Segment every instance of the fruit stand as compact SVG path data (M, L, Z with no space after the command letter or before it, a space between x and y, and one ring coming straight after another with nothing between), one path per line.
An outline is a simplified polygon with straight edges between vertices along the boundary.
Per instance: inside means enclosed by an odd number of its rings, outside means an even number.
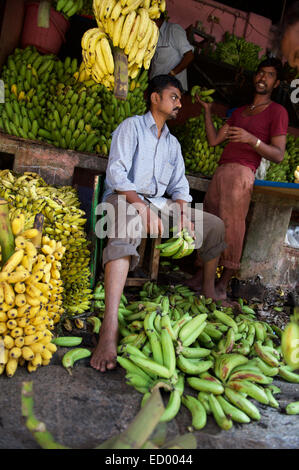
M89 365L89 359L97 341L105 309L105 288L102 276L97 279L97 270L103 245L95 236L96 212L106 171L112 132L124 119L146 111L144 92L148 83L148 72L158 39L158 29L154 21L166 8L166 0L58 0L53 2L41 1L35 8L36 19L28 15L27 34L31 27L46 28L56 14L63 15L66 31L73 15L87 13L96 22L81 35L80 58L68 56L62 57L22 34L23 45L19 42L7 53L0 74L6 98L0 107L0 380L4 385L0 405L4 411L4 428L11 419L18 423L20 417L5 414L10 409L26 418L22 446L54 449L76 447L72 438L60 445L34 415L32 382L28 381L28 373L37 372L37 400L44 399L46 404L37 408L45 422L54 412L46 407L52 402L48 396L57 393L59 419L49 425L58 436L66 396L80 403L85 412L76 414L72 406L72 437L83 437L95 409L103 420L101 431L102 447L157 449L164 443L167 423L187 433L173 440L169 447L181 449L218 446L217 435L221 434L223 447L228 447L233 435L242 441L241 431L248 426L247 447L260 439L259 423L262 428L266 420L272 430L278 411L283 410L284 447L297 447L296 439L288 441L290 415L298 414L298 403L294 403L299 383L298 362L293 342L298 334L299 312L295 309L288 325L264 321L258 304L239 297L237 312L192 291L169 275L165 284L149 278L135 289L129 283L121 296L118 313L119 329L116 371L107 371L105 378ZM282 245L293 210L299 210L298 185L293 182L299 154L298 139L289 135L286 156L278 171L270 166L265 181L256 182L240 275L243 280L259 274L264 283L282 286L287 276L286 286L294 289L298 275L298 262L293 272L281 270ZM172 130L181 142L190 189L202 198L219 161L223 146L209 148L204 131L203 114L198 114ZM88 172L91 191L90 213L84 211L75 179L83 184L84 172ZM187 233L183 231L179 243L190 255L194 248ZM158 246L161 256L167 252L173 240ZM224 119L214 115L215 126L220 128ZM109 431L125 429L116 440ZM20 401L16 395L21 389L22 411L15 403ZM0 447L7 444L4 431L0 437ZM239 40L245 51L253 48L243 40ZM91 396L92 408L83 408ZM157 425L160 436L151 435ZM88 436L90 447L98 444ZM227 39L235 43L238 39L229 35ZM65 440L64 430L57 440ZM140 422L134 420L137 408ZM19 381L21 388L12 386ZM207 100L211 91L205 90Z

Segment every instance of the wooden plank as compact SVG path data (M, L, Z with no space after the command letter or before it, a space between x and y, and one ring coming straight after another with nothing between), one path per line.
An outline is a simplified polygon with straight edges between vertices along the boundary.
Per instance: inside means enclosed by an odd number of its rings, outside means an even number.
M136 286L136 287L144 285L145 283L149 281L149 278L137 278L139 277L133 278L134 277L130 278L128 277L125 284L126 287L132 287Z
M93 290L96 280L97 268L99 248L99 243L100 241L95 232L95 228L97 220L96 209L98 204L101 191L101 179L102 179L101 175L96 175L94 179L94 189L91 210L91 221L90 225L91 237L91 252L90 269L91 275L90 282L90 286Z
M161 251L155 247L161 243L161 237L159 237L157 238L152 239L151 253L150 266L150 279L153 280L157 280L158 276L159 268L160 252Z

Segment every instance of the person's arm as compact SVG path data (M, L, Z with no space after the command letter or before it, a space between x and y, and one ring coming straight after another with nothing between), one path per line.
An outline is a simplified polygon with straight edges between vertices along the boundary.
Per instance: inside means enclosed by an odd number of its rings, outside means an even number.
M204 110L205 116L205 126L207 138L209 145L213 147L217 146L223 142L227 139L228 135L229 124L225 123L217 132L213 123L211 108L212 108L212 103L208 103L201 101L197 96L196 98L197 102L201 104Z
M192 200L190 193L190 189L188 181L185 174L185 167L184 160L179 143L176 138L173 142L176 147L176 161L171 179L166 191L171 197L172 201L179 205L178 206L180 213L181 228L187 228L189 232L193 237L194 234L194 227L192 223L188 217L188 210L189 204Z
M139 214L146 229L147 233L162 235L163 231L163 226L162 221L152 210L151 212L150 206L145 203L139 196L135 191L117 191L118 194L125 196L128 203L133 205Z
M279 163L283 160L285 152L286 144L286 135L281 135L272 137L269 145L263 142L254 135L239 127L231 126L228 131L229 142L245 143L251 146L259 155L272 162Z
M169 74L174 76L185 70L194 59L194 54L192 50L190 50L184 54L181 61L169 72Z

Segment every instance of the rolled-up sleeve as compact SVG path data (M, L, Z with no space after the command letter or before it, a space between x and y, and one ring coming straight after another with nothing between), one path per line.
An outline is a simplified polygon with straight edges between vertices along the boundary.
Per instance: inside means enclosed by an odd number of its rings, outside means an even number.
M175 146L175 161L173 173L167 188L166 191L173 201L180 199L188 202L192 202L192 198L190 194L190 190L188 181L185 175L185 166L183 156L182 157L181 147L178 141L176 139Z
M137 132L134 123L132 119L125 119L113 133L112 138L106 174L106 185L113 191L136 191L136 186L129 178L129 173L132 167L133 159L137 144Z

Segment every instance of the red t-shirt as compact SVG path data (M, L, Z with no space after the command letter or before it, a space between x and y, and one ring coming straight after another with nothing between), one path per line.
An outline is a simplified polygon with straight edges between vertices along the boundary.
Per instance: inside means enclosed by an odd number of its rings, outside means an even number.
M253 116L245 116L241 113L247 108L243 106L235 110L227 122L231 126L241 127L258 138L266 144L270 144L271 138L275 136L283 135L287 135L289 118L286 109L281 105L273 102L263 111ZM225 147L223 152L219 161L219 165L226 163L239 163L250 168L255 172L259 166L262 158L249 144L239 143L229 143Z

